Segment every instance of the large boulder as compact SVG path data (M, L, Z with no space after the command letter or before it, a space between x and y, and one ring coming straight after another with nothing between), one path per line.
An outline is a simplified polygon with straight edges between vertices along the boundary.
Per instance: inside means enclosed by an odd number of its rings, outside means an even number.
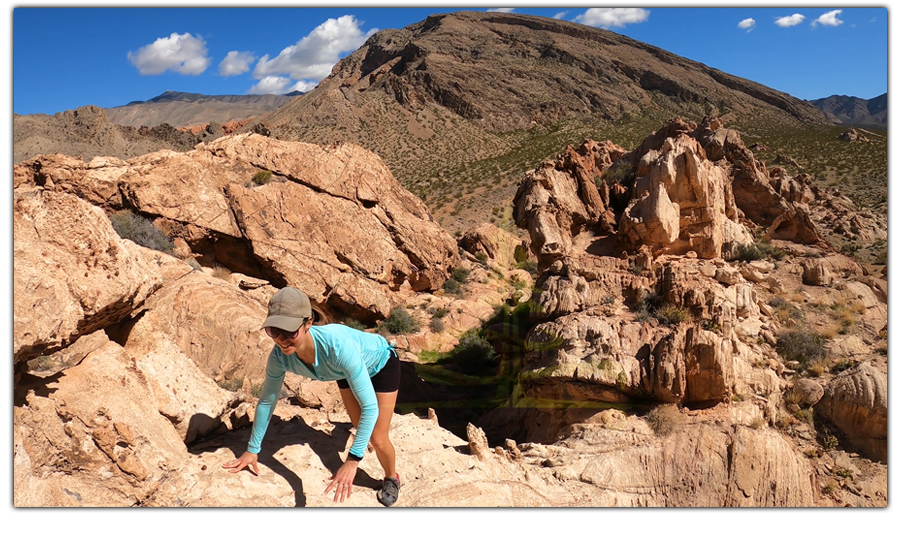
M52 191L72 193L107 209L129 208L156 218L172 237L178 238L181 254L197 256L208 265L219 264L234 271L301 288L323 309L341 315L353 315L370 322L384 317L397 302L397 290L422 291L439 289L460 261L456 240L432 221L423 202L402 188L378 156L353 144L323 146L281 141L257 134L229 135L185 153L162 151L127 160L96 157L89 163L65 157L38 157L18 165L14 173L16 186L40 185ZM260 170L263 178L253 179Z
M658 150L650 150L642 155L633 187L632 201L620 220L619 233L625 235L635 246L646 245L660 252L678 254L692 251L702 258L716 258L722 255L723 246L752 243L752 236L739 223L727 167L710 161L699 143L689 136L683 134L678 137L667 139Z
M850 446L871 459L887 462L888 414L887 400L888 396L887 374L865 362L842 373L825 386L823 396L815 406L817 413L830 421L843 432Z
M72 195L35 188L22 187L14 191L13 221L14 227L14 324L13 347L15 364L67 346L81 336L114 325L126 318L161 285L161 279L153 275L151 264L133 243L119 238L103 211Z
M125 344L126 348L141 352L148 344L155 345L159 336L164 336L188 355L204 374L219 382L226 380L240 381L247 378L257 384L263 382L266 360L273 344L261 328L267 312L266 305L236 285L198 271L193 271L163 287L145 305L146 310L131 327ZM269 286L271 295L276 290Z
M142 503L155 493L163 481L180 479L180 473L189 459L186 443L219 428L231 428L235 408L240 406L240 398L219 388L173 345L162 339L159 344L144 354L126 350L114 342L108 342L90 353L82 362L48 379L44 388L32 388L15 406L14 502L16 506L66 507L131 506Z

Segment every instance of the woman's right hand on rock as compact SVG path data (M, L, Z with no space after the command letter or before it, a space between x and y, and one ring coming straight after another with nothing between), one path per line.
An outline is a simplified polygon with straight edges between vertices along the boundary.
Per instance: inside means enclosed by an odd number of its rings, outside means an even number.
M230 469L229 473L236 473L246 467L255 475L259 473L257 464L258 456L256 453L244 452L240 457L223 465L223 468Z

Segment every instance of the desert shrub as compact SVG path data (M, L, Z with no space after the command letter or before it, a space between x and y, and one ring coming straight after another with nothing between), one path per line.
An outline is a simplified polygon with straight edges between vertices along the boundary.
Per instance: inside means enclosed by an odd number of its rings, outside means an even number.
M108 216L115 231L121 238L130 240L139 245L169 254L173 252L173 242L165 233L153 225L151 221L129 210L123 210Z
M243 384L243 380L236 378L231 379L223 379L217 383L219 387L228 391L233 392L237 392L241 388Z
M766 258L766 253L755 244L738 244L735 250L735 259L741 261L749 261L760 260Z
M441 307L433 309L431 311L432 318L437 318L439 319L444 317L449 313L449 309Z
M796 361L800 363L801 370L809 369L814 366L819 365L826 358L825 338L818 334L806 331L791 330L779 335L776 345L776 351L785 361Z
M412 318L405 308L401 306L396 306L390 310L388 317L381 323L381 328L392 334L401 334L419 332L420 326L416 320Z
M444 324L442 319L437 317L432 317L430 321L430 330L435 333L443 332L444 328Z
M499 360L499 356L488 341L472 331L463 335L458 344L450 354L451 361L459 366L462 372L468 375L481 375L492 372L495 370Z
M655 311L653 315L662 323L666 325L675 325L683 322L690 321L693 317L689 310L682 306L671 304L667 304Z
M533 260L527 259L517 263L517 269L523 269L529 273L533 276L538 273L538 264Z
M821 437L821 442L823 446L826 450L833 450L839 448L839 442L837 438L832 434L826 431Z
M451 278L461 284L467 282L470 271L464 268L455 268L451 274Z
M779 260L783 259L786 254L785 251L771 244L771 243L768 239L764 239L756 244L757 249L758 249L766 256L774 260Z
M484 252L480 251L475 254L476 261L477 260L481 265L485 266L487 265L488 255Z
M264 185L270 182L272 176L272 172L267 170L261 170L256 172L252 178L252 183L259 185Z
M231 273L232 273L229 269L225 267L220 265L216 265L213 270L212 275L217 278L230 282L231 280Z
M365 324L358 320L354 318L348 318L343 321L343 324L354 329L358 330L363 331L367 328Z
M654 433L660 436L665 436L676 430L683 423L683 416L674 404L667 404L658 406L651 410L646 417L647 421Z

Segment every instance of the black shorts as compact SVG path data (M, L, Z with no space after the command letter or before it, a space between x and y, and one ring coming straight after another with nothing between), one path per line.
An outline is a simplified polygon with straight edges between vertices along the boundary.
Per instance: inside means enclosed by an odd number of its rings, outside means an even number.
M396 353L392 348L391 355L383 368L378 373L371 377L371 381L374 388L375 392L386 393L398 391L400 382L400 362ZM337 380L338 389L349 389L350 387L346 379Z

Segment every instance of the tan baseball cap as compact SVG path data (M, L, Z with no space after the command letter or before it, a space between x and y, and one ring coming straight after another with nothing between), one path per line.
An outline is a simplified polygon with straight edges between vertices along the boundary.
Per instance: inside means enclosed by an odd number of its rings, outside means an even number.
M268 304L268 315L262 327L273 327L290 332L297 331L306 319L312 317L312 309L308 297L298 289L291 287L285 287L278 291L270 300Z

